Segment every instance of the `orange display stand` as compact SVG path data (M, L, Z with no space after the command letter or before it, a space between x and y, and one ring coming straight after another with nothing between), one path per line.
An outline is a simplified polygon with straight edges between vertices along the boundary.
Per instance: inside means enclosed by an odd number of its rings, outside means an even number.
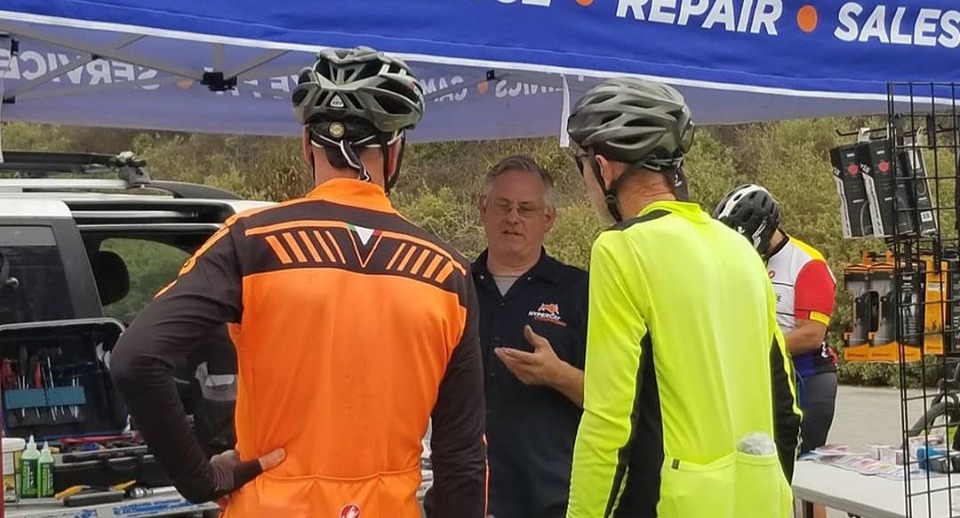
M844 359L850 362L875 362L879 363L918 362L926 355L943 355L945 351L944 336L944 322L946 321L948 301L947 287L950 275L960 275L960 272L951 272L946 262L941 262L938 268L930 256L924 258L923 323L922 344L901 346L896 340L896 334L886 330L880 330L877 321L881 317L875 314L870 316L869 328L865 334L861 332L855 343L851 343L852 332L844 333ZM845 270L845 278L861 277L865 278L871 274L878 274L882 277L893 277L894 264L892 254L888 252L882 257L864 252L861 263L849 265ZM885 302L893 303L891 296ZM856 308L853 317L857 318ZM874 294L874 299L880 298Z
M900 345L894 341L885 345L875 346L871 345L849 346L845 347L843 352L845 361L851 362L898 363L901 361ZM903 352L903 361L908 362L919 362L922 357L921 352L919 347L906 346Z

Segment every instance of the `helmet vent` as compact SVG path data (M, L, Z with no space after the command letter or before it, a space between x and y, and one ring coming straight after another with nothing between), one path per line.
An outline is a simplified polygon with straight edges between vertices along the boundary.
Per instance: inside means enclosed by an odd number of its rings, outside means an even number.
M307 90L298 90L293 93L292 100L294 104L298 104L302 103L307 94Z
M402 130L413 128L421 119L424 107L422 89L409 67L399 60L365 47L353 49L326 49L319 52L317 62L300 72L298 86L293 95L294 110L298 120L305 124L339 121L353 121L357 131L356 137L370 137L378 134L391 136ZM349 130L346 135L354 135Z

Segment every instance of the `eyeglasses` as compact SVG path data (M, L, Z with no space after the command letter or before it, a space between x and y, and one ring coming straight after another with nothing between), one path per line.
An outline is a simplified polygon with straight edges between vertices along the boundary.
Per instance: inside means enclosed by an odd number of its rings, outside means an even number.
M515 208L520 218L529 219L543 213L544 207L541 205L530 203L522 203L514 205L514 204L501 200L495 202L490 206L493 213L500 216L505 216L510 214Z

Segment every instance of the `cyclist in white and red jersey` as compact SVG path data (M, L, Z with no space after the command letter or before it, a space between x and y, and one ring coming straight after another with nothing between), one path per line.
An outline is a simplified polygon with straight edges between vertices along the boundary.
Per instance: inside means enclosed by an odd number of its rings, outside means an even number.
M805 453L824 445L833 420L838 381L836 372L837 354L826 343L825 337L834 308L836 281L822 254L811 246L780 230L781 211L777 200L763 187L753 184L740 186L728 193L716 208L713 215L749 239L764 259L777 296L777 319L783 333L799 379L800 405L803 415L801 426L801 453Z

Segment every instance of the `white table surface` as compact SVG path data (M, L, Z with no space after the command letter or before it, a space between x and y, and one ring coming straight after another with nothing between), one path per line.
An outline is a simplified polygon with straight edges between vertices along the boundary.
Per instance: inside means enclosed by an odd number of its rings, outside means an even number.
M868 476L836 467L811 461L801 461L796 464L793 481L794 497L799 500L823 504L829 508L840 510L864 518L906 518L905 482L886 479L878 476ZM911 475L911 517L916 518L949 518L960 517L960 473L949 476L932 474L929 479L923 473ZM945 488L949 486L953 490L927 494L930 489Z

